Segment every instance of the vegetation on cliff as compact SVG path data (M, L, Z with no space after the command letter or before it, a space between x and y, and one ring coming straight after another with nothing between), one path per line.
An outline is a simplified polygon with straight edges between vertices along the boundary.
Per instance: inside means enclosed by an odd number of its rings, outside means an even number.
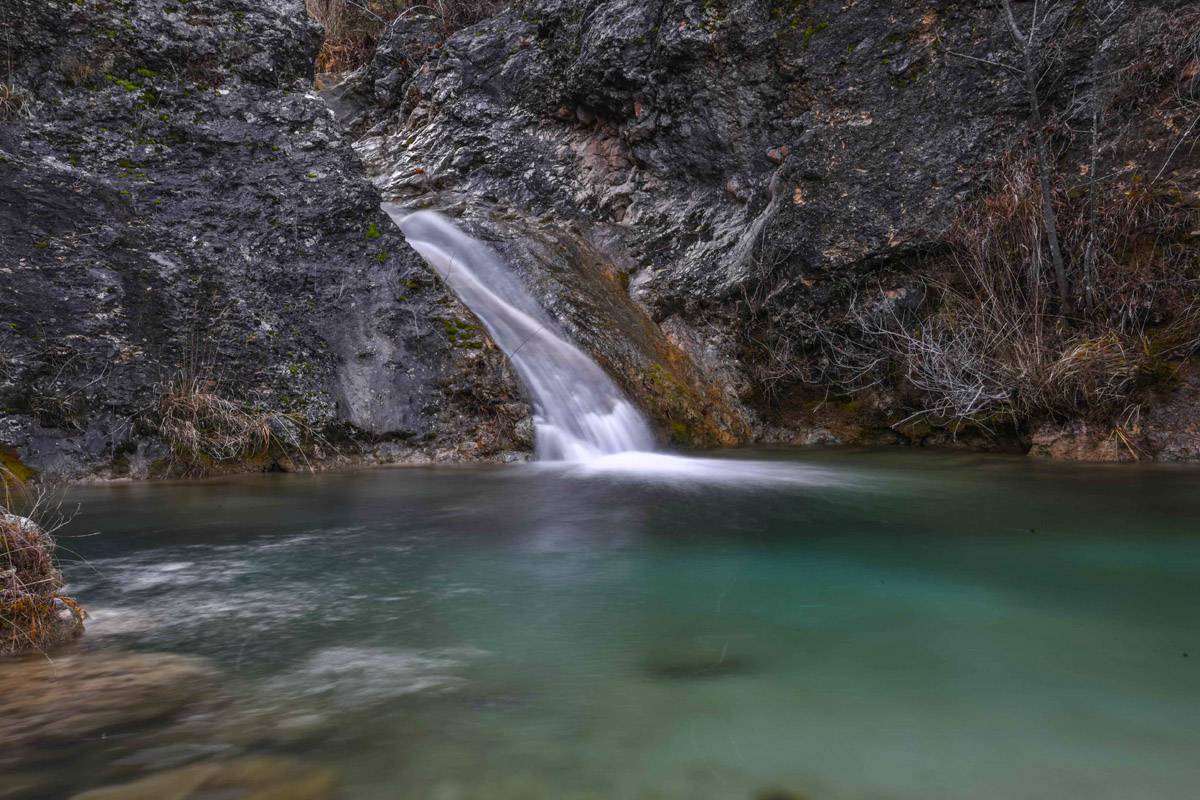
M878 387L899 387L905 394L909 415L900 421L1016 431L1039 419L1087 418L1107 424L1132 452L1129 436L1141 417L1143 392L1173 381L1180 365L1200 348L1200 247L1200 198L1196 191L1196 129L1200 116L1200 12L1191 9L1164 16L1131 60L1103 73L1100 53L1128 6L1107 1L1073 13L1063 4L1045 4L1041 15L1018 19L1006 2L998 23L1012 26L1012 57L972 58L980 69L999 71L1021 81L1029 105L1028 125L1009 150L991 163L984 192L961 208L940 247L919 261L917 286L896 292L854 297L841 320L809 321L810 359L794 358L791 344L774 340L768 354L775 382L797 376L853 394ZM1068 94L1071 65L1087 64L1088 76Z

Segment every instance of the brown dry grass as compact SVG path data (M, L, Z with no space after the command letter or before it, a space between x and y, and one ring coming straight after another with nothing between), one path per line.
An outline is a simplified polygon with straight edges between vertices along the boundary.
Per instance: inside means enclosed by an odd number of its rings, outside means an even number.
M918 319L907 319L892 305L851 308L857 332L881 345L905 380L923 393L925 404L913 417L985 425L1001 416L1017 422L1051 415L1108 419L1128 408L1137 390L1170 375L1174 361L1192 355L1200 345L1200 306L1195 301L1200 276L1189 234L1200 222L1196 210L1182 205L1171 187L1150 188L1135 175L1095 189L1099 196L1073 198L1063 191L1056 198L1073 276L1083 276L1087 241L1091 238L1100 257L1088 285L1076 280L1079 314L1068 318L1057 309L1044 253L1039 194L1032 163L1010 159L999 168L992 182L994 191L963 212L952 234L952 255L927 288L938 300L936 311ZM869 370L842 370L859 381L878 374Z
M64 523L45 490L29 490L7 469L0 467L0 483L3 487L0 501L0 656L25 652L43 652L53 645L77 636L82 630L85 613L75 600L61 593L65 580L55 561L55 542L52 533ZM22 514L12 513L19 508Z
M204 475L223 463L243 463L283 456L302 461L306 459L306 444L320 439L303 420L294 415L256 409L223 396L218 382L211 379L179 375L163 388L155 417L155 430L171 448L174 471L190 476Z
M18 87L13 84L0 82L0 121L22 118L30 116L30 108L27 97Z

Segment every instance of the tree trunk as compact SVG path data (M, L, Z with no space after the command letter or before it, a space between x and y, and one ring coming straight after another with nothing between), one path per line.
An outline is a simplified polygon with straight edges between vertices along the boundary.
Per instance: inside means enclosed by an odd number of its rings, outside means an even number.
M1088 173L1089 186L1088 193L1088 237L1083 266L1084 290L1084 300L1086 311L1091 312L1096 308L1099 278L1098 271L1098 231L1100 139L1100 131L1102 123L1102 101L1099 66L1101 37L1099 19L1093 15L1093 51L1090 64L1092 91L1092 109L1091 132Z
M1042 210L1046 236L1054 269L1057 292L1064 311L1070 314L1073 310L1073 303L1058 235L1057 218L1053 205L1051 174L1052 167L1042 119L1036 85L1036 78L1030 60L1027 55L1025 75L1026 89L1029 98L1030 112L1034 130L1039 176L1042 198Z
M1035 140L1042 205L1043 224L1054 270L1057 293L1063 311L1068 314L1073 313L1073 303L1058 235L1057 219L1053 204L1053 193L1051 179L1052 166L1041 113L1037 85L1034 52L1037 30L1037 19L1031 21L1028 37L1023 36L1013 14L1010 0L1001 0L1008 24L1023 58L1023 75Z

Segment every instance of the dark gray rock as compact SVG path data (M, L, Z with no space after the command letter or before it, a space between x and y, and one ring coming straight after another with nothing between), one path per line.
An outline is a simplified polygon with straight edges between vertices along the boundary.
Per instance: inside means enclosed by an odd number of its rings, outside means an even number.
M915 274L946 248L948 232L961 205L981 194L996 160L1028 131L1023 89L1012 73L979 62L1011 57L1011 37L993 2L723 0L700 3L677 0L525 0L507 12L455 34L379 106L355 117L356 147L387 200L415 205L504 207L529 220L551 219L574 226L585 243L602 231L614 251L626 254L630 293L736 409L751 411L752 438L802 442L834 422L814 420L803 409L824 408L828 391L806 389L798 380L812 358L812 329L837 324L851 302L878 303L897 295L914 307L925 298ZM1090 34L1082 16L1060 3L1059 61L1042 86L1048 106L1064 108L1087 91ZM1143 40L1184 3L1164 0L1130 7L1112 28L1101 58L1101 72L1130 64ZM856 404L873 410L837 434L843 442L903 438L887 429L913 410L895 394ZM602 363L613 364L621 343L598 341L585 303L561 303L560 316ZM793 375L772 389L761 378L771 371ZM537 223L527 226L528 238L538 238ZM405 37L403 20L391 35Z
M822 370L814 330L844 323L848 306L922 308L922 271L944 248L961 205L982 193L995 160L1028 133L1024 96L1012 74L974 61L1009 57L1010 42L995 2L724 0L525 0L448 38L436 18L411 12L387 29L375 60L323 94L339 126L309 87L318 36L297 0L85 3L9 0L6 22L21 108L0 132L0 449L47 470L82 475L114 460L139 476L164 459L148 425L162 386L181 368L204 372L241 403L299 417L326 438L387 460L434 454L479 457L529 445L520 394L486 336L466 348L442 321L464 315L378 212L378 199L455 211L475 234L493 241L568 330L676 440L693 443L946 441L946 431L890 430L913 410L912 398L894 387L847 400L800 380ZM1047 107L1066 108L1089 89L1089 34L1075 4L1061 3L1057 66L1043 80ZM1100 74L1117 74L1185 0L1129 4L1098 57ZM1078 166L1082 137L1059 133L1064 165ZM1013 431L1009 444L1025 448L1027 431ZM1138 156L1126 142L1111 157Z
M182 371L240 404L297 420L343 453L382 459L497 455L516 445L514 427L524 413L520 393L491 343L471 350L453 346L441 320L465 316L378 208L379 195L362 176L361 165L310 82L320 34L297 0L180 3L152 0L78 4L64 0L8 0L4 16L15 85L27 100L21 117L0 122L0 446L36 470L73 477L153 471L165 450L153 435L153 417L165 384ZM308 454L315 459L333 456L323 442ZM507 418L494 412L499 403L515 410Z

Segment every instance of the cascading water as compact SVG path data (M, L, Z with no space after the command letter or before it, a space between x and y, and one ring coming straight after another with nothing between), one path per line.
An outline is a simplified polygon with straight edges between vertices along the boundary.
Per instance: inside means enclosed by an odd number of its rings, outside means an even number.
M646 421L601 368L567 339L556 324L500 260L485 244L468 236L445 217L432 211L409 212L385 203L384 209L401 228L410 245L439 272L451 290L479 317L498 346L506 353L531 395L534 407L537 458L548 461L590 461L600 456L654 449L654 439Z
M474 312L512 363L532 397L535 417L536 452L538 461L568 463L570 472L583 476L603 475L621 479L664 481L679 486L793 484L820 485L841 482L834 476L807 465L677 456L653 452L656 442L644 418L600 367L568 340L557 324L487 245L466 235L447 218L432 211L409 212L398 206L384 203L383 208L404 233L409 244L441 275L451 290Z

